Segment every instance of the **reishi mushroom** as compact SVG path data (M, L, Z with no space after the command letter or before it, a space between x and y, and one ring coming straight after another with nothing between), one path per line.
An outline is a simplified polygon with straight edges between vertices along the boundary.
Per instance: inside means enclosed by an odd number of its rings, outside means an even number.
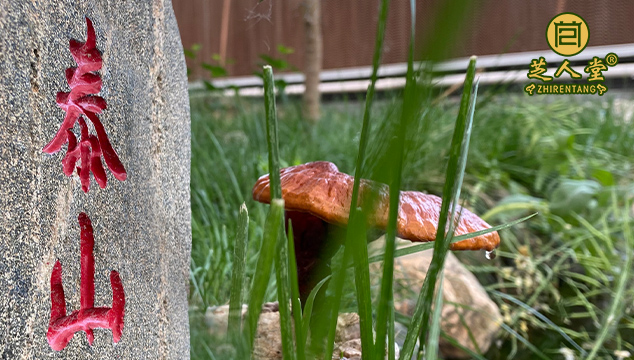
M293 227L301 298L304 300L312 288L322 277L314 274L320 262L320 258L330 258L335 251L324 243L330 227L340 228L347 226L354 177L340 172L334 163L323 161L319 161L285 168L280 170L282 194L285 204L287 221L291 219ZM442 200L439 196L412 191L401 191L397 231L399 237L415 242L435 241ZM389 199L389 190L387 186L362 179L361 184L361 194L367 193L372 188L378 195L375 207L369 219L369 225L384 230L388 222ZM451 250L481 250L492 251L499 246L500 239L497 231L451 244ZM489 224L467 209L458 206L459 220L455 227L455 235L461 235L490 228ZM269 174L259 177L253 188L252 195L254 200L264 203L271 203Z

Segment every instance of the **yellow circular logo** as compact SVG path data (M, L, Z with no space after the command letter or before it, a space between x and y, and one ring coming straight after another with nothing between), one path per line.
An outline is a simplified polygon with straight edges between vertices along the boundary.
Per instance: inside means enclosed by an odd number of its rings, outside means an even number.
M548 25L546 32L546 38L549 45L554 52L563 56L570 56L578 54L587 46L590 34L588 26L584 19L573 13L561 13L553 18Z

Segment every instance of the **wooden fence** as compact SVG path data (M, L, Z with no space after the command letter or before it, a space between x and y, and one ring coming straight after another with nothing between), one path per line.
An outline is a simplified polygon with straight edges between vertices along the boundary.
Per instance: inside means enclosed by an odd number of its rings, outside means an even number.
M195 44L201 44L196 59L188 59L192 80L208 77L208 72L200 67L201 62L216 63L211 57L215 54L222 54L229 76L249 75L256 71L262 54L285 60L299 71L302 67L304 31L302 17L302 0L172 0L185 50ZM541 1L511 0L475 1L464 22L462 36L452 44L450 56L454 57L549 49L544 36L547 24L557 13L573 12L583 17L589 25L591 35L588 46L634 43L634 1L626 0L595 1L591 0L563 0ZM322 0L322 25L324 49L323 69L329 69L371 65L379 5L379 1ZM405 62L410 24L409 0L393 0L390 6L383 59L385 64ZM440 0L417 0L417 33L423 36L434 19ZM278 52L278 44L295 50L292 54L283 55Z

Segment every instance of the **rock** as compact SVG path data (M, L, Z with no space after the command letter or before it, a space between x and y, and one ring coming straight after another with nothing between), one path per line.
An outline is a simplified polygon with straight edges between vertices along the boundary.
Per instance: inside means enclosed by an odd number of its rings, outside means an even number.
M481 351L486 352L495 338L502 320L499 308L489 297L474 275L463 266L453 253L449 252L445 262L443 292L444 303L441 318L441 329L463 346L476 352L476 350L469 336L469 328ZM411 316L414 310L418 296L426 276L433 254L431 250L396 258L394 265L394 303L396 311ZM443 358L471 358L465 352L453 346L441 337L439 346ZM382 274L382 270L378 264L371 264L371 274ZM372 249L383 249L382 240L372 244ZM402 246L411 246L410 242L401 240L396 243ZM372 278L374 284L380 284L380 277ZM399 345L403 346L404 334L401 330L402 336ZM457 306L452 304L459 304L465 307Z
M228 321L229 305L224 305L222 306L213 306L206 309L205 316L205 322L207 326L208 331L212 338L221 339L225 337L227 333ZM248 309L247 305L243 303L241 315L242 315L243 319Z
M343 343L349 340L360 339L360 320L358 314L354 313L341 313L338 317L337 322L335 339L336 343Z
M333 354L333 360L343 360L341 359L350 360L362 360L361 341L358 337L357 339L353 339L337 345L335 349L335 354Z
M281 336L279 324L279 315L277 303L265 303L258 322L258 327L254 342L253 355L253 359L282 359L282 353ZM214 338L220 340L225 339L226 337L228 323L229 305L209 307L205 314L205 322L208 328L209 334ZM242 306L242 314L243 320L248 308L247 304Z
M360 327L360 320L358 314L354 313L342 313L338 315L335 337L335 343L333 359L361 360L361 352ZM395 357L398 358L400 353L399 345L398 347L395 343Z
M256 359L266 360L271 359L282 359L282 353L281 336L279 322L279 312L262 312L258 321L258 329L255 340L253 351L253 358Z
M338 360L342 359L351 360L361 360L361 354L360 325L359 315L355 313L340 313L337 319L335 338L335 345L333 348L333 353L332 360Z
M277 303L266 303L260 316L253 349L253 359L260 360L275 360L282 359L282 350L278 308ZM361 360L361 348L359 322L359 316L354 313L343 313L338 316L333 355L333 359ZM229 305L209 307L205 314L205 322L212 337L216 339L225 339L228 323ZM243 305L242 312L243 320L247 310L247 305ZM398 347L396 355L398 358Z
M185 63L176 22L170 1L139 0L133 3L114 1L38 1L6 0L0 8L0 192L0 254L0 359L130 359L155 358L180 359L189 358L188 285L191 242L189 177L190 173L190 121ZM86 16L92 19L97 35L96 46L103 53L102 88L99 94L107 100L107 109L99 116L113 146L127 170L127 180L120 182L108 172L108 186L101 190L92 179L90 192L84 194L77 176L68 177L63 174L61 161L66 151L66 145L55 155L44 154L41 149L54 137L65 115L55 102L57 92L70 90L65 78L65 69L76 65L69 51L69 39L86 40ZM89 215L94 227L95 243L95 306L111 306L112 296L108 275L112 269L119 272L125 293L125 322L121 341L114 347L110 330L96 330L94 344L89 348L85 333L77 333L65 349L57 353L50 348L46 337L51 308L50 280L54 262L59 259L63 268L63 281L68 313L79 308L80 246L78 215L81 211Z

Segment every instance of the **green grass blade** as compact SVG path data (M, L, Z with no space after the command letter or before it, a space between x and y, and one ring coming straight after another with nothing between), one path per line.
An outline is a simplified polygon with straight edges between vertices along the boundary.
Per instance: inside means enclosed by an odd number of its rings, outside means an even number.
M544 322L554 330L558 332L563 338L580 352L583 356L587 355L586 351L573 340L558 326L549 319L536 310L526 304L507 294L494 290L490 292L496 296L500 297L516 304L523 308L527 312Z
M604 343L615 328L624 314L622 310L625 304L625 295L628 283L631 281L631 277L633 261L633 257L634 237L628 220L629 218L630 208L627 203L623 211L619 211L615 192L612 192L612 199L613 209L615 216L624 219L622 223L622 230L623 234L625 251L624 256L625 258L621 269L621 273L615 288L612 303L608 311L605 315L604 322L589 354L585 359L590 360L594 359L602 348Z
M440 328L440 322L443 305L443 295L444 272L442 269L439 274L440 279L436 291L436 296L434 302L434 307L431 319L432 323L430 329L430 333L428 337L425 354L427 360L436 360L438 356L439 346L439 339L441 331Z
M251 289L249 296L248 311L246 315L247 320L243 329L243 337L246 341L247 349L237 349L242 353L240 358L248 358L252 347L257 327L257 323L260 315L265 294L270 278L276 244L279 237L284 215L284 202L280 199L272 199L265 226L263 238L258 259Z
M458 313L460 324L466 329L469 340L472 345L477 353L481 353L483 351L481 351L474 334L471 328L467 322L463 313ZM455 306L455 302L450 304ZM443 334L442 329L441 331L441 337ZM479 329L475 328L476 332Z
M455 227L454 229L455 220L459 221L461 214L457 214L457 208L460 197L461 189L464 177L471 134L479 81L476 81L473 91L469 100L467 119L462 142L458 155L458 165L456 177L454 181L454 189L451 197L451 201L450 219L448 224L446 237L444 240L447 245L443 250L448 251L452 239L454 235ZM426 354L429 359L436 359L438 352L438 344L440 332L440 318L443 300L442 293L438 295L439 300L434 311L429 335L427 348L430 349ZM438 288L442 289L444 259L443 255L441 262L439 275L441 283ZM421 332L421 343L426 333ZM423 321L423 332L427 323ZM476 59L472 58L474 65Z
M457 348L460 349L466 353L474 359L483 360L488 360L478 353L463 345L452 337L443 332L442 331L441 336L441 337L447 341L448 343Z
M415 36L416 14L415 1L411 0L410 4L411 10L411 29L408 58L408 65L404 98L396 136L390 139L386 156L391 166L389 173L391 174L389 186L389 208L388 221L386 229L384 258L379 301L377 312L376 331L376 353L382 357L385 352L388 313L393 306L393 280L395 241L397 230L397 223L400 201L400 190L402 179L402 172L404 153L404 148L406 140L406 132L416 114L418 108L416 92L418 91L413 66Z
M343 288L347 273L348 264L350 263L352 255L351 256L350 246L344 246L334 255L331 261L333 269L332 281L327 288L327 294L329 291L333 294L331 306L329 310L329 322L328 324L325 348L323 355L323 360L330 360L332 356L336 332L336 326L338 318L338 311L343 292Z
M356 233L359 224L366 219L357 220L362 214L356 211L359 195L359 186L369 137L370 127L369 123L372 104L374 99L375 87L378 77L378 70L382 55L389 4L389 0L382 0L378 19L372 70L371 82L367 92L358 153L356 164L349 218L349 225L345 241L346 250L344 256L344 263L347 258L346 254L352 252L355 265L355 277L359 310L362 345L362 353L370 360L375 357L372 329L371 299L369 285L369 266L365 233ZM339 294L334 300L330 310L331 318L328 327L328 339L324 356L330 358L334 344L329 340L334 338L339 307L341 290L345 276L345 265L340 267L340 273L335 273L335 294Z
M352 256L354 264L354 271L358 312L360 323L360 329L362 348L362 354L370 354L369 359L375 359L377 354L374 349L374 345L372 325L373 320L372 313L369 272L368 252L367 248L365 216L357 208L351 211L351 221L348 226L347 243L352 249Z
M475 68L476 58L472 57L468 67L458 116L451 145L445 185L443 191L443 199L436 238L434 245L434 254L414 311L413 319L408 330L401 354L401 359L410 359L413 353L416 337L420 335L425 336L428 331L430 311L434 296L434 291L437 278L443 267L446 254L450 247L450 238L445 237L445 231L449 214L450 203L455 205L459 200L456 196L460 191L462 177L464 173L464 158L467 150L473 116L469 116L470 107L476 98L471 96L473 83L475 75ZM422 345L427 341L421 341Z
M211 350L206 343L202 343L203 346L208 355L210 360L216 360L216 358Z
M242 309L242 293L245 277L246 254L248 239L248 230L249 218L248 211L244 202L240 208L237 232L234 246L234 250L230 296L229 310L228 329L229 339L233 342L240 333L241 329Z
M288 265L288 254L286 237L283 230L284 226L281 221L278 236L277 251L275 255L275 261L278 299L280 319L280 325L282 344L282 353L283 359L287 359L292 360L296 359L293 343L294 335L293 337L292 322L290 304L291 297L290 292L290 285Z
M229 176L233 190L237 199L243 202L243 195L236 177L230 164L227 156L224 150L216 137L210 129L206 129L208 136L211 141L216 149L227 175ZM210 163L213 161L209 161Z
M512 296L495 290L490 292L494 295L512 302L521 307L527 312L531 314L539 319L545 323L558 333L584 356L588 353L571 338L558 326L545 316L526 304Z
M395 342L395 311L394 306L389 307L388 328L388 360L395 360L396 343ZM393 306L393 299L392 304Z
M509 326L503 322L500 323L500 327L522 343L539 358L545 360L552 360L552 358L546 355L528 340Z
M314 304L315 298L317 294L329 278L330 280L330 276L327 276L318 283L311 291L307 299L302 316L302 320L303 326L302 332L303 338L300 338L302 343L306 345L307 335L310 330L309 325L310 327L310 321Z
M532 344L525 338L503 322L498 325L505 331L527 347L530 351L538 357L544 360L549 360L550 358ZM441 336L446 339L450 340L451 343L473 356L474 358L483 359L483 357L474 355L475 353L460 344L454 339L447 335L441 332ZM410 327L412 322L412 317L400 313L396 313L396 316L399 322ZM498 321L488 313L484 312L482 314L490 318L491 321ZM463 308L470 311L476 311L478 310L468 306L461 305ZM401 351L401 360L403 352ZM408 360L412 357L408 358Z
M472 238L478 236L505 229L527 220L539 214L538 213L534 213L527 216L502 225L495 226L491 228L458 236L454 236L450 242L453 243ZM397 249L394 254L395 258L426 250L432 249L434 246L434 241ZM385 254L380 254L369 258L370 263L378 262L383 260Z
M201 301L203 305L203 309L207 309L207 305L205 301L203 292L201 291L200 286L198 283L197 274L199 272L196 266L195 260L191 257L190 258L190 268L189 272L191 281L193 283L194 287L194 294L198 294L198 295L201 299Z
M521 202L506 204L498 205L491 209L481 216L483 220L488 222L499 214L515 210L522 210L535 211L540 212L540 207L547 210L547 204L544 202L540 203L534 202Z
M284 359L293 360L296 358L293 345L293 337L290 304L290 283L288 271L288 246L285 235L283 234L284 224L282 221L278 229L277 243L275 257L275 263L280 320L280 326L282 341L282 355ZM271 199L282 199L280 175L279 154L279 145L277 119L275 96L275 85L271 66L263 66L264 95L267 129L267 140L269 156L269 172Z
M277 118L275 96L275 87L272 66L266 65L263 68L264 94L267 129L267 139L269 159L269 166L271 199L278 198L282 198L280 179L279 172L280 168L279 161L279 144Z
M289 219L288 228L288 265L291 288L291 295L292 313L294 322L296 350L297 360L305 360L305 336L304 325L302 317L302 311L300 299L295 252L294 243L294 235L291 221Z

